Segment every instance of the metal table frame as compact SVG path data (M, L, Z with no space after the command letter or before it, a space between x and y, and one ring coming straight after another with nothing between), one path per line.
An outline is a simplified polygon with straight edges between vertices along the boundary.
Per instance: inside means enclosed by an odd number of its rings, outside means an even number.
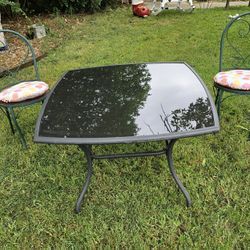
M200 77L191 66L184 62L161 62L164 63L181 63L186 65L190 69L200 82L201 85L204 89L210 102L214 121L214 126L202 128L191 131L174 132L169 134L165 134L141 136L135 136L95 138L96 137L86 138L71 138L39 136L39 128L41 120L47 104L54 90L63 78L66 72L58 81L50 92L45 101L37 121L35 132L34 141L40 143L76 145L83 151L87 159L87 174L80 194L76 203L75 212L79 213L92 176L93 172L93 160L123 158L138 157L155 156L166 155L170 171L171 174L178 187L185 197L187 207L191 207L191 200L188 192L178 177L174 167L172 155L174 144L178 139L208 134L218 132L220 128L217 112L211 95L206 86ZM95 155L92 149L92 145L105 145L122 143L122 144L146 142L151 142L154 141L166 141L166 148L159 151L154 151L130 153L103 155ZM97 69L100 67L92 67Z
M75 210L78 214L81 210L81 206L90 183L93 172L93 160L106 159L126 158L135 157L158 156L162 155L166 155L170 171L171 174L178 187L185 197L186 201L186 206L189 207L191 206L191 200L190 196L188 192L180 180L177 175L174 167L172 154L174 145L177 140L178 139L175 139L171 140L166 140L166 148L163 149L158 151L137 152L135 153L114 154L106 155L97 155L93 153L92 149L92 145L78 145L80 148L85 154L87 161L87 173L84 184L82 188L82 190L77 200Z

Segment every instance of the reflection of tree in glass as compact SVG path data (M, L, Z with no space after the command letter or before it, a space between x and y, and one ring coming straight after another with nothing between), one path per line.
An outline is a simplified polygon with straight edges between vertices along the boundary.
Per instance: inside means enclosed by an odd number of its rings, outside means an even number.
M190 104L186 110L186 108L173 110L170 115L167 115L162 106L162 110L165 117L161 116L162 122L163 120L164 125L170 133L171 132L186 131L196 129L213 126L214 124L213 120L213 116L210 103L208 99L209 98L203 98L201 97L197 99L195 103L190 103Z
M152 79L146 65L120 65L122 66L110 67L92 68L68 72L55 90L55 94L52 95L50 101L47 106L45 111L44 116L48 115L47 121L43 120L42 127L42 131L48 130L48 124L52 133L54 130L59 132L58 136L65 135L69 137L108 136L114 136L135 135L138 129L135 123L135 119L138 114L138 110L143 106L151 86L147 83ZM55 104L61 103L62 110L55 108Z

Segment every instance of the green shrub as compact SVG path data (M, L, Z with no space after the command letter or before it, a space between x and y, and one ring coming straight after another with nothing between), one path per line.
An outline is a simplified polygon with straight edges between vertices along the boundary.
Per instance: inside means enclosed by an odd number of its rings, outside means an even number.
M20 2L22 9L30 13L33 12L33 13L52 12L72 13L85 12L93 12L102 9L107 8L105 7L110 6L114 7L118 5L119 0L53 0L49 1L37 0L22 0L18 2Z
M18 2L18 1L2 0L0 0L0 13L15 14L20 14L25 15L25 14L21 8L19 3Z

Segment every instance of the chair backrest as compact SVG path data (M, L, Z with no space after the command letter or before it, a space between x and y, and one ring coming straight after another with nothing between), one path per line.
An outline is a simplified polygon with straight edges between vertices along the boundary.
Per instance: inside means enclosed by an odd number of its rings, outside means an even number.
M226 26L221 36L220 49L219 71L223 71L233 69L250 69L250 12L249 12L234 16L230 22Z
M29 41L22 35L17 32L12 30L2 29L0 32L0 90L5 87L16 83L21 81L30 80L40 80L36 59L36 56L33 48ZM28 71L25 75L24 73L20 74L20 70L28 66L32 66L32 72Z

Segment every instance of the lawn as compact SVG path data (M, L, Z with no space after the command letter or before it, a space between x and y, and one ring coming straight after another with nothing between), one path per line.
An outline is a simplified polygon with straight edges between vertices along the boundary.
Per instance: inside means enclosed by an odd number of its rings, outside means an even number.
M0 246L7 249L21 248L25 249L34 248L102 248L120 248L143 249L155 248L166 249L248 249L250 244L249 220L249 203L250 199L249 186L250 147L248 139L250 101L248 97L237 97L226 100L222 107L221 131L217 134L179 140L175 146L174 159L177 173L190 193L193 203L192 208L186 208L184 198L177 188L171 177L164 157L108 160L97 161L94 165L94 175L81 213L76 215L73 210L84 179L86 167L86 159L76 146L33 144L34 127L40 106L26 109L19 114L20 124L24 128L29 147L27 151L23 150L16 136L12 136L6 119L1 115L0 129L1 133L0 142ZM229 10L217 9L195 10L194 14L184 14L173 12L165 12L157 16L143 19L132 16L130 8L125 7L91 15L65 16L52 16L42 20L49 29L48 37L44 41L44 50L52 43L57 44L57 48L50 50L47 57L38 62L42 78L52 87L60 76L67 70L83 67L141 62L168 61L185 61L194 67L213 95L213 75L218 71L219 42L221 33L230 16L250 10L246 7L230 8ZM163 142L155 142L150 144L116 145L94 148L97 153L142 151L162 148ZM29 69L25 69L22 74L29 74Z

